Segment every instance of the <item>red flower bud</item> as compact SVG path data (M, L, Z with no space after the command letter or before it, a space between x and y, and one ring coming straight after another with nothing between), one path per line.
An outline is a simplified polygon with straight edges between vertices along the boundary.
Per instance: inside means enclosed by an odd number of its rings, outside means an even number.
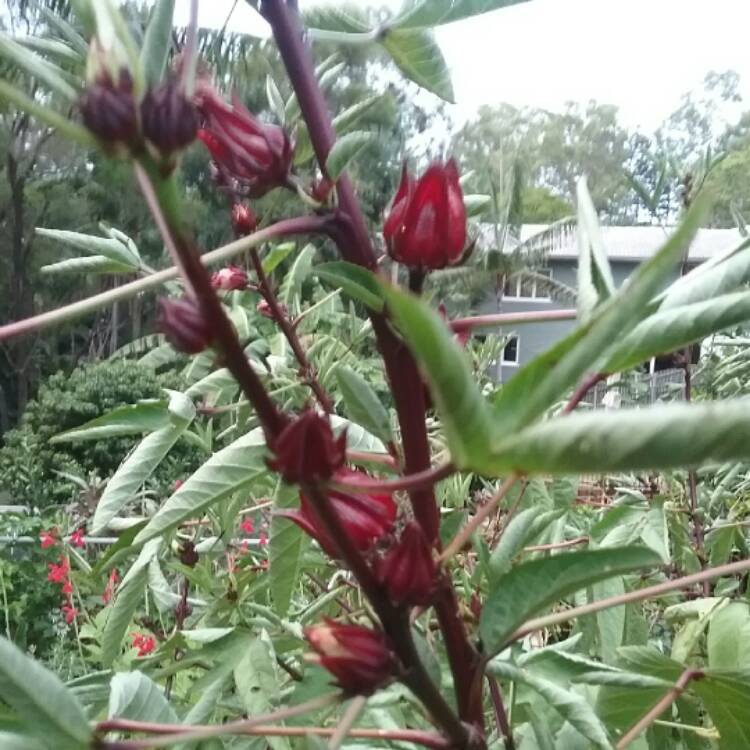
M231 212L231 222L234 233L238 237L244 237L254 232L257 227L257 218L251 208L243 203L237 202L233 204Z
M377 576L386 588L392 601L396 604L417 605L427 604L433 591L437 571L431 547L420 526L412 521L403 530L399 539L377 563Z
M186 540L180 549L179 558L181 563L188 567L195 567L199 560L199 555L192 541Z
M40 545L42 549L46 549L55 545L57 540L56 539L56 529L53 528L49 530L41 530L39 537L40 541Z
M124 69L120 72L118 82L114 82L108 73L102 72L95 83L87 88L80 100L79 105L84 124L100 140L107 143L128 142L134 139L138 133L138 123L133 91L133 83L129 72Z
M455 163L451 160L446 164L435 163L431 165L419 180L413 180L404 164L401 182L384 225L383 233L389 254L394 260L414 268L427 269L438 269L456 263L463 253L466 243L466 213Z
M170 343L179 351L190 354L200 353L213 342L213 333L207 325L197 304L191 297L184 296L178 299L160 299L160 308L157 326L160 331L165 334Z
M266 299L261 299L256 306L256 311L261 315L271 320L274 320L273 312L269 303ZM277 303L280 310L283 315L286 316L288 312L286 306L280 303Z
M394 524L397 512L397 506L390 494L351 494L332 490L327 493L331 504L345 532L360 551L367 551L378 540L388 533ZM289 518L315 539L329 556L336 557L336 548L326 530L318 524L309 499L301 491L300 496L301 501L299 510L280 510L276 514ZM356 485L357 481L367 477L364 473L342 468L335 475L335 480Z
M204 118L203 127L198 131L198 136L208 149L219 168L246 187L251 197L260 197L272 189L285 183L291 165L293 150L286 132L278 126L263 123L254 117L241 103L237 97L233 96L231 105L223 101L213 89L202 85L198 93L198 106Z
M198 127L198 115L195 105L186 98L178 81L173 78L160 86L147 92L141 104L141 124L143 135L162 153L168 154L186 147L196 138Z
M211 283L214 289L229 291L246 289L248 285L248 278L246 272L242 269L236 266L231 265L212 274L211 279Z
M345 459L346 437L345 432L335 439L328 418L320 415L312 410L307 410L286 426L274 442L272 449L276 458L269 462L269 466L280 473L288 483L311 482L330 479L334 472L343 465Z
M314 199L320 203L325 203L334 187L334 182L327 177L323 177L314 181L311 187L311 194Z
M385 635L381 632L357 625L345 625L326 618L325 624L305 629L305 637L318 656L319 663L332 674L341 688L351 694L369 695L391 678L395 667L395 657Z

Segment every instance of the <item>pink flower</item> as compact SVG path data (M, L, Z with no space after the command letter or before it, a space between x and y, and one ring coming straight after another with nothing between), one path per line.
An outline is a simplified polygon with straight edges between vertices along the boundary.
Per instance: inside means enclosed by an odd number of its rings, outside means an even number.
M132 647L137 649L137 656L142 657L147 655L153 651L155 646L155 640L153 636L147 636L137 633L131 633Z
M55 545L57 540L56 539L56 529L52 528L53 529L45 530L41 531L39 536L41 548L46 549Z
M246 533L252 533L254 529L253 521L248 517L244 518L240 525L241 530Z
M78 528L71 534L69 540L71 545L80 548L85 548L85 542L83 536L83 528Z
M108 604L112 597L113 596L115 587L118 580L118 575L116 569L113 569L110 574L101 597L104 604Z
M69 570L69 564L66 558L61 554L59 564L50 563L48 566L49 571L47 580L54 583L64 583L67 577Z
M76 608L70 605L66 604L61 607L61 611L67 624L71 624L75 619L78 614Z
M72 594L73 589L72 588L72 584L69 578L66 578L62 585L61 594L68 595Z
M181 487L183 483L182 480L178 479L174 482L173 488L173 492L174 492L178 491Z
M259 545L264 546L268 544L268 542L267 535L263 532L261 531L258 536Z

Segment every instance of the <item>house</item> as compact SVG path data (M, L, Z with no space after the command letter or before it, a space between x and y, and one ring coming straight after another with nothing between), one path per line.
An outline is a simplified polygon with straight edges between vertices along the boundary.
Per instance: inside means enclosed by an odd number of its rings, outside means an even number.
M553 234L544 254L544 266L535 270L533 275L521 274L507 278L502 286L492 291L477 310L477 314L527 312L576 307L572 301L552 300L541 276L546 276L573 289L576 285L578 253L578 238L576 227L566 227ZM602 238L611 266L615 284L619 287L642 262L654 255L674 229L651 226L602 226ZM551 346L575 327L574 319L523 324L514 330L497 364L497 380L505 383L520 367ZM688 270L739 244L743 240L738 229L700 229L690 248L687 261ZM513 252L518 246L522 252L525 242L547 229L546 225L522 225L519 241L508 244L507 252ZM673 279L679 275L681 269L675 269Z

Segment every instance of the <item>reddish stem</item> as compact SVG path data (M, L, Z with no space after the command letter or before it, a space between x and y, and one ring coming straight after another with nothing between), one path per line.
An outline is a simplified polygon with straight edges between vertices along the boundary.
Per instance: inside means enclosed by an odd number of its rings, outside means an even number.
M487 675L487 679L490 690L490 694L499 734L504 738L505 750L515 750L515 745L510 725L503 701L499 685L495 677L491 675Z
M588 393L590 389L597 385L600 382L606 380L607 376L605 373L591 373L584 378L575 389L569 400L563 409L562 413L565 414L572 412Z
M450 461L413 474L409 474L392 480L364 479L358 479L356 485L351 485L344 483L335 483L336 487L352 494L378 492L390 492L420 489L431 487L438 482L454 474L456 469ZM347 456L351 455L347 451Z

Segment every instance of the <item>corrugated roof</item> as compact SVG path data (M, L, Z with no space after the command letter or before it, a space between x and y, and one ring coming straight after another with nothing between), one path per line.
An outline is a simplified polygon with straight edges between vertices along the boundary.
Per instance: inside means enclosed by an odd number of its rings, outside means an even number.
M654 255L675 228L671 226L665 228L654 226L601 226L602 237L609 259L616 260L641 261ZM690 248L689 259L696 262L701 262L713 257L739 244L743 239L738 229L724 229L702 228L698 232ZM555 233L548 255L552 258L567 259L575 259L578 255L577 227L572 226ZM521 238L522 242L547 229L549 225L535 224L524 224L521 229Z

